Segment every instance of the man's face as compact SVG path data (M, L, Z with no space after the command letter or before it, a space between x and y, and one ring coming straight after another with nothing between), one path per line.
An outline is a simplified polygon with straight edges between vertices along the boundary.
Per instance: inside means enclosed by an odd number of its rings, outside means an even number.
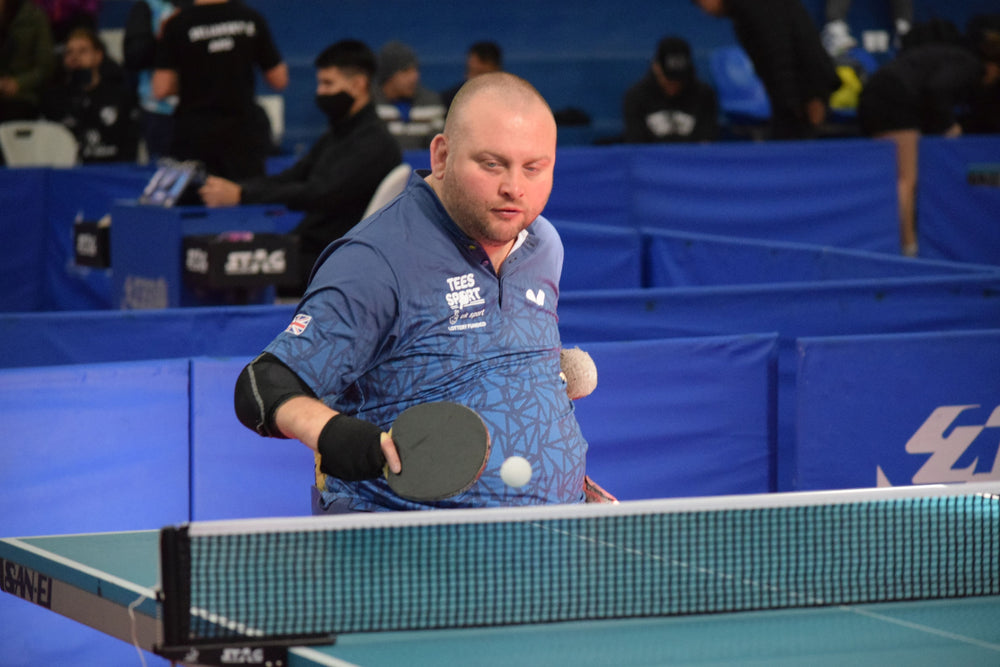
M468 102L459 130L446 137L439 135L432 146L432 167L435 177L441 178L441 201L451 216L470 237L486 246L509 243L541 213L551 193L556 144L556 126L551 114L543 104L534 100L528 103L510 103L486 93Z
M68 40L66 44L64 55L64 65L68 70L81 69L95 69L100 65L102 58L101 51L94 47L90 40L82 37L76 37Z

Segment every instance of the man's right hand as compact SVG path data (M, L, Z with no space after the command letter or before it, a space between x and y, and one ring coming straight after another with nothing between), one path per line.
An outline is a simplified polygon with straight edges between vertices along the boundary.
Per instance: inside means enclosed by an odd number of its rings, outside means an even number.
M207 207L222 207L239 205L241 200L241 187L236 183L223 178L212 176L208 176L204 184L199 190L199 194Z

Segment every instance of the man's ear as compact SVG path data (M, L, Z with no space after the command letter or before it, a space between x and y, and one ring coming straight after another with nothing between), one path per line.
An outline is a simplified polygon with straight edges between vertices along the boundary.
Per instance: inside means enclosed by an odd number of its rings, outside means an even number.
M447 159L449 151L447 137L442 134L437 134L433 139L430 146L430 159L432 176L437 179L443 178Z

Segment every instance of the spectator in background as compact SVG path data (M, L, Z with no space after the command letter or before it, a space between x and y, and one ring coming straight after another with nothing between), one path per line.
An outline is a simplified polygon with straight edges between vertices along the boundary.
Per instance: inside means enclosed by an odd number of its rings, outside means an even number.
M124 65L135 78L141 116L142 135L150 158L154 159L169 154L173 131L173 113L177 103L177 96L173 94L158 100L152 93L152 78L158 42L164 25L182 4L190 4L190 0L184 3L179 0L137 0L130 9L126 22L123 46Z
M503 59L501 46L491 41L478 41L471 45L466 53L466 70L464 80L441 93L441 97L445 108L449 108L452 100L459 89L465 82L474 77L486 73L503 71Z
M42 110L45 117L63 124L72 131L79 145L80 160L85 163L136 161L139 137L138 112L134 91L127 82L121 67L106 57L106 49L94 31L81 26L70 32L64 47L62 80L50 87L44 98Z
M856 39L852 36L850 27L847 20L852 0L826 0L824 13L826 22L822 30L821 39L824 47L832 57L840 56L857 45ZM890 0L889 3L893 17L894 35L893 42L897 48L901 45L902 39L910 30L913 24L913 0Z
M415 52L407 45L398 41L390 41L379 51L377 76L378 84L373 95L379 117L385 122L403 150L428 148L431 140L444 126L445 108L439 95L420 84L419 64Z
M77 28L82 27L87 28L96 33L98 29L98 14L100 7L100 0L32 0L36 5L40 6L48 17L54 43L57 47L57 52L61 51L69 36Z
M964 47L949 43L927 43L905 49L893 60L880 67L868 81L860 96L858 114L861 131L868 136L892 140L896 145L901 248L904 255L915 256L918 252L915 203L918 174L918 148L921 135L931 134L955 137L963 133L955 112L958 106L969 101L975 92L1000 83L1000 33L986 34L978 47L978 54Z
M810 16L800 0L692 0L709 15L731 18L738 41L749 57L766 90L772 110L770 139L802 139L816 136L825 122L828 98L842 84L831 59L821 44L819 34Z
M339 238L359 221L380 182L403 159L398 145L378 117L371 101L371 88L376 66L375 56L364 43L354 40L342 40L328 47L316 59L316 103L328 118L329 128L307 154L290 168L278 174L237 183L215 176L209 176L200 191L203 201L211 207L256 203L280 203L293 210L305 211L305 215L293 232L299 239L302 269L301 284L291 290L300 297L314 262L329 243Z
M716 140L718 133L718 105L714 89L696 78L690 45L684 39L677 37L665 37L658 44L655 55L645 76L626 91L623 101L624 142L631 143L676 142L700 142Z
M42 10L30 0L0 0L0 122L21 119L32 119L39 115L41 96L53 73L55 62L51 32L47 18Z
M964 112L961 122L964 132L971 134L1000 134L1000 80L992 84L975 90L969 104L969 108ZM972 45L989 67L989 56L990 44L995 44L1000 38L1000 14L980 14L970 19L967 28L968 43Z
M288 69L272 38L268 24L257 11L237 0L195 0L192 5L181 10L164 24L152 81L153 94L158 100L178 94L170 156L180 160L198 160L204 163L206 171L226 178L240 180L264 175L270 137L260 122L261 111L255 101L255 67L260 69L267 84L278 92L288 85Z

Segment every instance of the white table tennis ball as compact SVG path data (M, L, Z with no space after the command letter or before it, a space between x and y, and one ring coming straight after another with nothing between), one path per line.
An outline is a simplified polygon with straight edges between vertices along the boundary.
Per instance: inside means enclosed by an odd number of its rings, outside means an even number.
M524 486L529 482L532 475L532 466L526 459L520 456L511 456L505 460L500 469L500 476L504 483L513 488L519 488Z

